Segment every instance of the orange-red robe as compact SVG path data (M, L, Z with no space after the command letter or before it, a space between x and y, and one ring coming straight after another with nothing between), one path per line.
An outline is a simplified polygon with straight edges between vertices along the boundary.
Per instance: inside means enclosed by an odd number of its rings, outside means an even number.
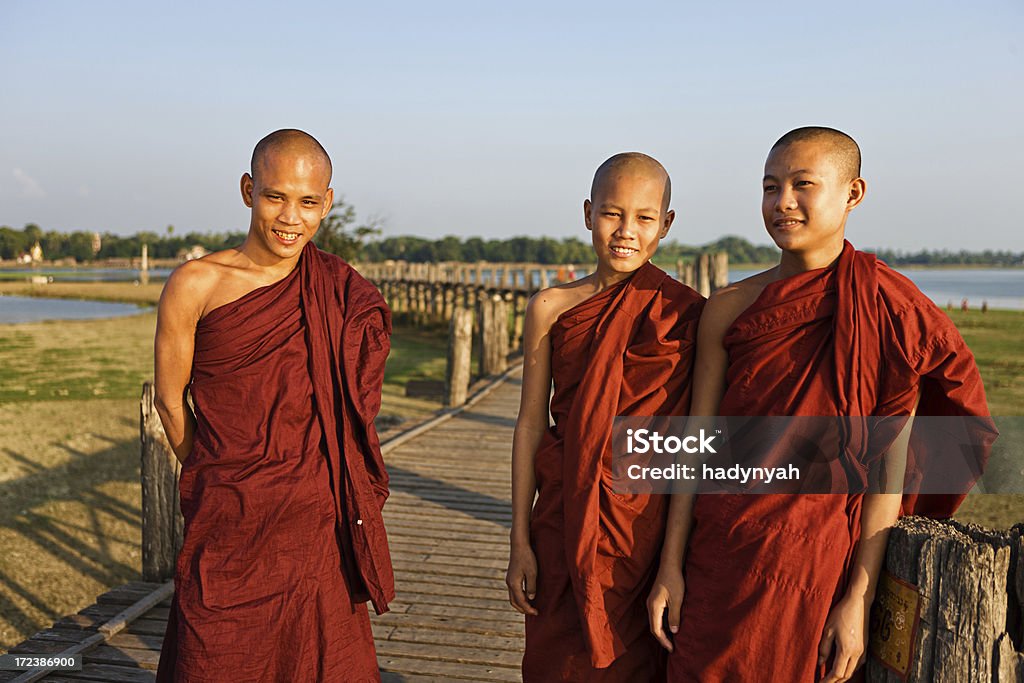
M691 372L697 324L704 299L648 262L624 282L603 291L562 314L551 327L553 395L550 408L555 423L545 435L534 460L539 493L531 517L531 539L539 570L535 605L540 615L526 617L526 650L523 663L523 681L649 681L663 671L663 651L649 633L645 602L663 538L667 496L613 494L609 444L615 415L685 415L689 408Z
M378 410L384 363L389 348L390 314L376 289L338 258L307 245L296 268L282 280L209 312L197 325L191 386L197 424L191 453L183 465L179 484L185 525L184 544L176 565L174 601L161 655L158 681L379 681L366 600L382 611L393 596L393 580L380 510L389 489L372 420Z
M728 354L727 387L718 414L726 416L884 416L909 414L920 386L919 415L988 415L984 391L974 359L952 322L908 280L867 254L855 251L848 241L836 265L771 283L727 331L723 343ZM669 682L774 681L801 683L818 680L817 652L828 612L842 597L859 538L862 494L730 495L698 495L684 569L686 588L680 627L669 662ZM909 497L904 497L904 514L952 515L963 495ZM929 432L913 428L907 470L919 471L923 457L937 450ZM985 461L995 430L976 435L980 462ZM854 470L866 468L870 463L856 463ZM846 450L856 450L857 444L846 443Z

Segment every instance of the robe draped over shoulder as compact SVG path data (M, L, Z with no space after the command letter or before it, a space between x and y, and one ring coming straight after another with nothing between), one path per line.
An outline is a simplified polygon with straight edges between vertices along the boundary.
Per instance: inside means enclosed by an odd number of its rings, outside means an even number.
M389 489L373 421L378 409L384 362L389 348L390 314L376 289L342 261L307 244L296 267L286 278L209 312L197 325L191 387L196 423L192 452L183 464L179 485L185 525L184 544L176 564L175 594L157 676L159 681L379 681L366 600L383 610L395 590L380 511Z
M685 415L689 409L691 373L697 324L704 299L648 262L624 282L607 289L564 312L551 328L553 396L549 407L555 423L544 436L535 458L538 495L531 517L531 539L538 562L537 616L527 616L527 641L523 667L524 681L650 681L663 667L663 652L648 631L645 602L663 537L667 500L666 496L622 495L612 492L610 440L615 415Z
M857 251L847 242L836 266L804 273L768 284L757 300L734 321L722 341L728 355L726 389L718 413L724 416L907 416L920 390L917 415L955 415L970 418L978 466L983 465L996 432L988 414L983 385L973 357L952 322L910 282L870 255ZM841 599L860 535L861 494L719 495L697 495L684 570L686 589L680 627L669 662L669 680L710 682L748 680L815 681L825 672L817 667L817 649L828 612ZM945 452L941 438L915 422L911 434L902 514L952 515L974 480L963 480L960 492L947 482L947 495L915 495L929 469L929 458ZM868 440L854 428L837 445L852 480L872 466Z

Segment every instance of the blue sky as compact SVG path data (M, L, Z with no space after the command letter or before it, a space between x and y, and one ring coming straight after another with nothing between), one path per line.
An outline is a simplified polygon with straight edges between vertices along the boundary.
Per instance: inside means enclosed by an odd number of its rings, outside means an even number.
M758 209L764 154L778 136L797 125L826 124L849 132L861 143L869 195L847 226L855 245L900 248L1024 249L1017 178L1024 153L1024 3L925 2L788 5L761 3L483 3L478 2L270 4L16 2L0 0L0 225L109 231L245 229L248 216L236 189L256 140L277 127L301 127L317 136L335 159L334 187L364 215L383 215L387 234L512 236L521 235L584 236L580 209L595 166L614 152L639 149L661 159L674 178L675 239L701 244L727 233L767 242Z

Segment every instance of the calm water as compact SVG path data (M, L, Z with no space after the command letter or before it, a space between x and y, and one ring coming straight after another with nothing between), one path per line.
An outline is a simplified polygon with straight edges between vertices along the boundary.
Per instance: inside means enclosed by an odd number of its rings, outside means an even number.
M140 279L140 271L136 269L126 269L108 268L104 269L74 268L45 268L35 269L6 267L0 269L0 280L9 281L20 281L35 276L52 277L54 282L84 281L91 282L131 282ZM149 269L150 282L162 282L169 276L171 269L161 268Z
M962 299L966 298L971 308L977 310L985 300L990 308L1024 310L1024 269L1018 268L940 269L895 269L910 279L921 291L943 309L951 302L958 308ZM730 268L730 281L736 281L761 271L737 268Z
M32 322L48 320L93 319L126 316L146 311L146 307L131 304L29 297L7 296L0 295L0 323L9 323Z
M965 297L971 308L976 310L985 300L990 308L1024 310L1024 269L981 268L977 269L897 269L909 278L938 305L944 308L951 302L957 308ZM146 310L137 305L86 301L0 296L0 323L21 322L60 319L89 319L130 315ZM55 281L132 281L138 278L139 271L124 269L53 269L36 271L3 267L0 271L0 279L21 279L31 274L52 276ZM760 270L734 267L730 271L730 281L736 281L754 274ZM169 273L169 269L155 269L150 271L151 281L162 281ZM549 277L553 283L559 274L556 268L549 270ZM485 270L483 279L490 282L492 274ZM578 269L575 276L582 277L587 272Z

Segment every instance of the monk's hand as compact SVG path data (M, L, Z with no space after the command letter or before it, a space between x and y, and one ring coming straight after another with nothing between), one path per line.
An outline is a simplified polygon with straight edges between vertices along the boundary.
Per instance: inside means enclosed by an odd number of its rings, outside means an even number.
M866 658L867 617L868 609L863 596L847 595L831 610L826 621L818 654L819 669L826 664L829 654L834 650L835 654L832 668L821 683L838 683L849 680Z
M685 583L681 568L661 566L652 588L647 603L650 631L664 648L671 652L673 648L671 636L665 632L664 624L667 621L669 631L673 634L678 632L682 602L685 592Z
M537 615L538 611L530 602L535 598L538 569L535 555L528 542L522 541L511 543L509 566L506 575L506 584L508 588L510 604L520 613L530 615Z

